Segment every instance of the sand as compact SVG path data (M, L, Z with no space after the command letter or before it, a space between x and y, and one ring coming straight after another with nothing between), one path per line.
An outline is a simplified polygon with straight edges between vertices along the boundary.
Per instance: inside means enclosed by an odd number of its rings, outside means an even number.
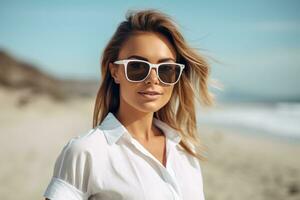
M25 92L18 92L0 88L0 103L1 107L0 116L1 149L0 154L1 163L0 178L1 183L0 192L1 199L9 200L16 199L43 199L42 195L52 175L55 160L62 148L71 137L87 132L92 126L92 121L94 98L78 98L65 102L55 102L46 95L42 95L32 98ZM203 142L208 146L208 161L202 163L205 195L207 200L236 200L246 199L257 200L261 199L268 200L277 200L300 199L300 144L292 143L274 138L256 136L260 134L244 134L239 131L200 126Z
M300 199L300 145L296 143L292 143L288 141L277 138L272 138L268 136L263 136L251 135L245 132L210 127L202 129L205 133L202 137L203 141L208 147L208 161L202 164L202 168L204 180L204 189L207 200L228 199L277 200Z

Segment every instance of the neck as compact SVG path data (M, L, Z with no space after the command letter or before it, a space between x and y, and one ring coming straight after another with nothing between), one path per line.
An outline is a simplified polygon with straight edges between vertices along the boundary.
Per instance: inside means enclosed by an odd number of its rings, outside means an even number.
M152 125L154 112L147 112L147 113L139 111L127 105L125 110L124 107L120 106L118 111L116 114L116 118L122 123L132 136L133 137L141 141L148 142L155 137L161 135L161 132L156 127Z

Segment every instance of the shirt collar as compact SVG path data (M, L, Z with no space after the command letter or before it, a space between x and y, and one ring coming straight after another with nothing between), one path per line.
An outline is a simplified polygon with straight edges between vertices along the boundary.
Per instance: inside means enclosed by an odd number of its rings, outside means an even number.
M102 122L98 127L99 128L103 131L108 143L112 144L116 142L120 139L122 135L127 134L130 138L130 133L129 135L128 131L114 115L113 113L109 112ZM177 144L180 142L181 138L180 134L174 129L164 122L156 118L153 118L153 122L156 126L162 130L166 137L167 138L174 143Z

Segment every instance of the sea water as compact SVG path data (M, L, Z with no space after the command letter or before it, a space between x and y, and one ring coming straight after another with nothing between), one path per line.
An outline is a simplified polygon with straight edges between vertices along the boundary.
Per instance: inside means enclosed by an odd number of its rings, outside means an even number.
M213 108L198 108L197 116L198 126L204 125L223 127L227 128L242 129L248 131L254 131L258 132L291 139L300 140L300 103L233 103L229 104L221 104L217 105Z

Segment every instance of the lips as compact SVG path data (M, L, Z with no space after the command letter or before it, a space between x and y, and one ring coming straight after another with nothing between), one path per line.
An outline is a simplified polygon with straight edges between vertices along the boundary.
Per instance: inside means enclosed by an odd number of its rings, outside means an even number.
M142 91L138 93L142 94L153 95L161 95L162 93L155 91Z
M142 97L144 100L149 101L155 101L161 98L162 93L152 90L150 91L144 91L138 92Z

